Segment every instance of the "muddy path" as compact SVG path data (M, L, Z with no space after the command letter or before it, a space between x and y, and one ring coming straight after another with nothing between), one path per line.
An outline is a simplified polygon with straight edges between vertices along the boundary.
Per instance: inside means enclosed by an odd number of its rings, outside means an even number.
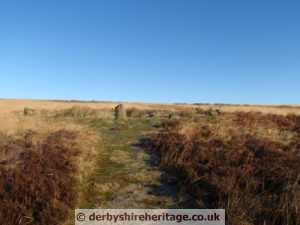
M80 208L136 208L140 209L145 208L189 208L193 207L193 202L187 194L179 190L178 183L175 177L167 171L160 168L151 150L142 149L142 140L152 134L158 131L157 125L160 121L147 119L129 119L125 122L116 122L112 120L104 119L95 119L87 122L89 127L101 133L103 140L103 151L99 157L99 162L95 171L89 181L89 190L86 196L85 202Z

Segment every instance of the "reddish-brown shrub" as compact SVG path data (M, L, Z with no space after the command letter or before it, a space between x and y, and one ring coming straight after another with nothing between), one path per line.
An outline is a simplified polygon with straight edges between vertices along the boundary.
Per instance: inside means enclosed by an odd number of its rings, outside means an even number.
M263 115L259 113L236 113L237 119L234 125L241 131L243 126L251 127L255 130L256 126L275 127L279 129L287 129L295 132L293 143L285 144L257 136L255 132L251 133L235 132L233 136L227 137L221 136L209 126L201 126L201 130L195 129L193 136L188 138L179 132L180 124L164 124L163 131L146 142L146 147L155 151L158 156L162 166L171 167L180 177L181 183L188 183L190 194L206 203L206 208L225 208L227 213L227 224L239 225L243 222L249 222L253 224L266 224L277 225L300 224L299 209L299 200L294 197L300 194L295 192L299 177L300 163L298 126L299 117L291 115L285 116Z
M77 168L72 161L72 157L77 150L75 146L71 149L66 147L63 140L71 140L76 137L75 133L61 130L50 136L44 143L36 144L31 143L29 137L21 140L11 140L7 143L0 146L0 153L8 156L6 160L0 164L0 224L13 225L21 224L24 225L47 224L52 225L59 224L64 220L70 207L74 205L76 197L76 193L74 189L75 179L73 175Z
M300 131L300 116L294 115L295 114L290 114L286 116L282 115L268 114L267 115L260 112L237 112L235 113L236 117L236 121L238 125L240 125L248 127L254 127L254 128L259 125L262 125L266 127L273 127L275 128L288 130L295 131Z

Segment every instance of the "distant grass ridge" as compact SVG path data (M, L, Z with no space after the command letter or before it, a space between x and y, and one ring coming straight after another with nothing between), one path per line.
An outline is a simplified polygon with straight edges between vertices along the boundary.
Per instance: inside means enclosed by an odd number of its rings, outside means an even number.
M93 117L97 115L97 111L98 110L87 107L71 107L73 108L64 109L56 111L55 114L56 117L67 117L82 118Z

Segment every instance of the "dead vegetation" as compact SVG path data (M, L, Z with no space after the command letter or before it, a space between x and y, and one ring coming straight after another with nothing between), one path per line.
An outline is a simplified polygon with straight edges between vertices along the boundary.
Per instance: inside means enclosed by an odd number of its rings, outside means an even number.
M34 144L30 139L35 135L31 131L27 132L22 139L9 138L1 143L0 148L1 159L0 166L0 223L9 225L24 224L32 225L36 224L55 225L66 219L67 212L74 206L76 199L76 184L75 173L77 169L74 158L80 151L78 147L74 141L77 137L78 133L64 130L59 130L51 135L45 140L38 144Z
M102 118L104 116L108 117L113 116L110 112L117 104L125 104L127 109L134 108L139 110L166 111L176 111L195 110L199 109L203 110L207 110L211 109L215 110L219 110L223 112L234 112L238 111L249 112L261 112L265 114L271 113L276 114L285 115L293 113L300 116L300 105L250 105L216 104L183 104L149 103L120 102L112 102L90 101L60 101L38 100L29 100L7 99L0 99L0 113L6 113L14 111L22 111L26 107L34 109L38 111L46 110L50 110L67 109L75 107L88 107L88 108L100 110Z
M79 204L83 199L88 187L86 182L94 170L99 152L98 139L94 134L82 132L84 130L68 130L62 129L48 134L48 136L42 135L35 131L29 130L22 135L0 135L0 224L14 225L19 224L34 225L47 224L51 225L60 224L73 214L75 206Z
M15 225L38 225L42 224L49 225L61 224L73 214L75 206L80 204L87 189L86 181L94 170L99 152L100 135L88 130L87 128L74 122L74 119L87 117L94 114L92 109L71 108L65 110L72 113L70 115L55 117L55 114L62 109L57 109L52 111L46 110L36 110L39 112L33 116L23 115L23 110L6 112L0 111L0 224Z
M300 203L299 177L300 165L300 140L299 133L300 117L293 115L282 116L278 115L265 115L261 113L248 113L238 112L236 113L224 113L213 118L209 116L198 118L196 122L192 120L170 122L162 124L162 131L147 142L146 147L154 150L159 157L161 165L172 169L179 175L183 189L188 186L187 190L196 200L201 208L225 208L227 215L227 223L234 225L246 224L289 225L300 223L299 211Z
M86 118L93 117L97 116L98 113L96 109L94 109L87 107L75 107L74 105L74 107L66 109L58 110L54 111L55 117L65 117L82 118ZM48 114L49 114L49 112L45 113Z
M299 187L298 183L299 177L299 111L297 107L281 107L245 106L209 105L128 103L126 105L128 118L132 125L141 118L151 121L166 121L161 126L162 132L148 142L148 146L155 149L161 160L162 165L173 168L181 176L182 186L189 185L189 191L199 202L199 206L226 208L229 224L242 224L243 222L251 224L299 224ZM80 125L75 121L113 120L113 107L118 103L106 102L81 102L14 100L0 100L0 224L46 224L60 224L69 216L68 224L73 224L72 208L82 204L80 202L92 184L87 182L99 161L99 142L100 131L96 134ZM128 131L130 125L121 123L110 131ZM25 106L35 110L34 116L23 116ZM273 111L281 115L266 115L265 112ZM239 109L246 112L227 113ZM102 190L115 188L109 185ZM297 111L297 115L285 115ZM247 112L254 109L258 112Z

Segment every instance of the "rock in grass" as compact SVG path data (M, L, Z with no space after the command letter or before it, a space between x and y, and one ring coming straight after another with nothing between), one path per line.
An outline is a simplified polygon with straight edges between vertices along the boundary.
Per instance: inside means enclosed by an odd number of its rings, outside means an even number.
M29 116L36 115L36 110L28 108L29 107L25 107L24 110L23 114L26 116Z
M208 109L210 110L205 111L204 114L208 116L216 117L216 116L220 115L220 110Z
M180 116L179 115L175 113L170 113L172 114L169 114L168 118L171 119L175 119L176 120L180 119Z
M115 108L115 120L121 120L126 119L127 115L126 117L126 110L124 106L122 105L124 104L120 104L119 106L118 104Z

